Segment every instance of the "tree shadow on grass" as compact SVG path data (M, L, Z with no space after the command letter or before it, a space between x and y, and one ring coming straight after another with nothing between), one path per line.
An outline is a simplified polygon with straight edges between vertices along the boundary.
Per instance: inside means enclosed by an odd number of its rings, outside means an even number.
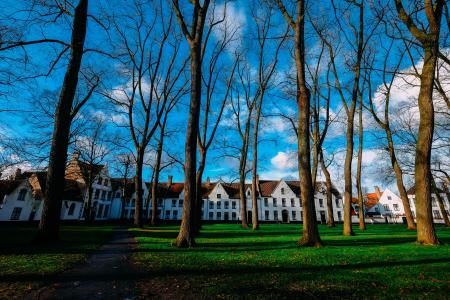
M139 270L126 270L122 272L100 272L78 273L74 274L68 273L47 275L37 274L14 274L0 275L0 282L33 282L36 281L43 282L92 281L129 280L142 280L165 276L176 276L181 275L190 277L193 276L250 276L272 273L280 275L303 275L308 272L308 277L304 280L313 280L325 275L334 276L343 271L352 270L363 270L375 268L388 268L406 266L414 266L435 264L448 262L448 258L437 258L435 259L423 259L399 261L382 261L334 265L314 265L282 266L246 266L235 265L231 266L216 265L208 266L208 268L181 268L177 266L167 267L163 269L145 271ZM443 272L450 271L450 266L444 266Z

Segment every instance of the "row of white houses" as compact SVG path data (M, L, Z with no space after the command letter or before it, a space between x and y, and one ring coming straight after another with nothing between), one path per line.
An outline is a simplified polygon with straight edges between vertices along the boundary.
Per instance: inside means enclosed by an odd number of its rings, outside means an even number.
M92 172L95 178L92 184L92 209L95 219L100 220L127 218L133 218L135 206L134 184L131 180L115 179L110 177L106 166L100 165L91 166L79 160L79 156L75 153L66 170L66 183L61 214L62 220L84 220L88 200L87 183L88 173ZM0 180L0 221L35 221L40 219L46 182L46 172L22 172L18 169L13 179ZM261 222L302 222L302 207L300 199L300 181L280 180L261 180L257 179L258 218ZM239 187L238 183L214 182L206 181L202 187L202 219L208 221L224 222L241 221L241 204L239 198ZM375 192L365 195L365 212L367 221L375 223L385 222L394 223L402 223L404 216L404 209L400 198L388 189L382 191L375 186ZM170 175L168 181L158 184L157 215L161 220L181 220L184 194L184 183L173 183ZM325 183L317 182L315 198L316 218L321 223L325 223L328 218ZM344 205L338 190L333 187L332 200L334 219L338 222L342 222ZM154 209L151 205L151 184L147 183L143 185L144 199L144 214L148 219ZM251 220L252 208L251 184L246 184L245 189L248 219ZM442 215L435 200L433 200L433 215L436 223L442 222ZM412 188L408 194L414 217L415 211L414 192ZM356 199L353 199L353 221L358 222L356 211L359 210ZM446 211L450 214L450 204L446 194L442 191Z

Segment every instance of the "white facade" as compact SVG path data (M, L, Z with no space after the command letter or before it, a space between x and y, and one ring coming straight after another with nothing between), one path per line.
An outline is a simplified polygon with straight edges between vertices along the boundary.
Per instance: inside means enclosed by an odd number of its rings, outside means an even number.
M434 223L444 223L443 217L436 197L436 194L432 194L432 209L433 219ZM414 218L416 218L416 211L415 198L415 194L410 194L409 192L408 197L409 201ZM443 191L440 195L443 200L445 210L446 210L448 216L450 216L450 202L449 204L450 199L448 199L446 195Z
M388 223L402 223L404 219L402 219L405 215L404 207L401 198L396 195L395 193L388 189L385 189L382 193L379 199L377 204L372 207L367 211L375 214L379 214L383 218L387 218Z
M302 209L301 202L299 198L284 180L280 180L273 191L268 195L258 197L258 218L260 221L283 222L287 223L292 222L302 222ZM228 193L226 188L227 184L222 182L211 183L211 189L203 196L202 219L210 221L241 221L241 205L240 200L236 194L232 195ZM161 198L157 200L158 205L157 209L159 218L163 220L181 220L182 214L184 196L182 192L177 197L167 198ZM318 222L325 223L328 217L326 202L326 194L324 190L320 190L315 196L316 215ZM341 198L333 195L333 208L334 218L337 222L342 221L343 215L343 203ZM251 188L247 186L246 194L247 204L247 218L251 221L252 207L252 203ZM134 208L135 202L134 197L125 206L125 218L132 218L134 214ZM114 207L120 207L120 193L115 193ZM146 210L148 201L144 201L144 210L149 218L151 215L151 202L148 210ZM149 199L148 194L150 192L147 187L144 190L144 200ZM121 211L117 211L115 215L119 216Z

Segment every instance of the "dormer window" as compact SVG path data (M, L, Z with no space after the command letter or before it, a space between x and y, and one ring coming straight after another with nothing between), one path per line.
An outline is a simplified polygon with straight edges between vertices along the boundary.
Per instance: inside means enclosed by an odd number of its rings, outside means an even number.
M388 201L389 200L392 200L392 197L391 196L387 196Z
M107 181L109 180L105 178L103 182L104 187L105 186L108 186L109 181Z
M20 201L24 201L27 193L27 189L23 188L25 189L21 189L19 192L17 200Z
M97 185L98 183L98 185L102 185L103 178L102 177L98 177Z
M217 194L217 199L221 199L221 194Z
M285 193L285 189L283 188L281 188L281 194L284 195Z

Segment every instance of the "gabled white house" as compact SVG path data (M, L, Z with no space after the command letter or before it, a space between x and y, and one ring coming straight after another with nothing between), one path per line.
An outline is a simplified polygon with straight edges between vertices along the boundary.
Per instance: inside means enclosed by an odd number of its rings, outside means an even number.
M302 222L302 208L300 198L300 181L270 180L258 180L257 188L258 196L258 215L260 221L275 222ZM202 219L208 221L241 221L241 205L239 195L239 183L211 182L207 180L202 186ZM172 177L165 183L160 183L158 187L157 215L164 220L181 220L183 204L183 196L184 183L172 183ZM327 219L326 192L324 183L318 182L315 197L316 214L318 222L325 223ZM333 208L334 218L337 222L342 221L343 213L343 204L339 192L333 187ZM152 185L146 184L144 188L144 210L147 217L151 215L152 210L150 193ZM131 197L124 205L124 214L126 218L132 218L134 214L135 197L133 192ZM252 216L251 184L245 184L245 190L247 209L247 217L250 221ZM113 205L114 209L114 216L118 217L122 214L117 208L121 207L122 192L114 193Z

